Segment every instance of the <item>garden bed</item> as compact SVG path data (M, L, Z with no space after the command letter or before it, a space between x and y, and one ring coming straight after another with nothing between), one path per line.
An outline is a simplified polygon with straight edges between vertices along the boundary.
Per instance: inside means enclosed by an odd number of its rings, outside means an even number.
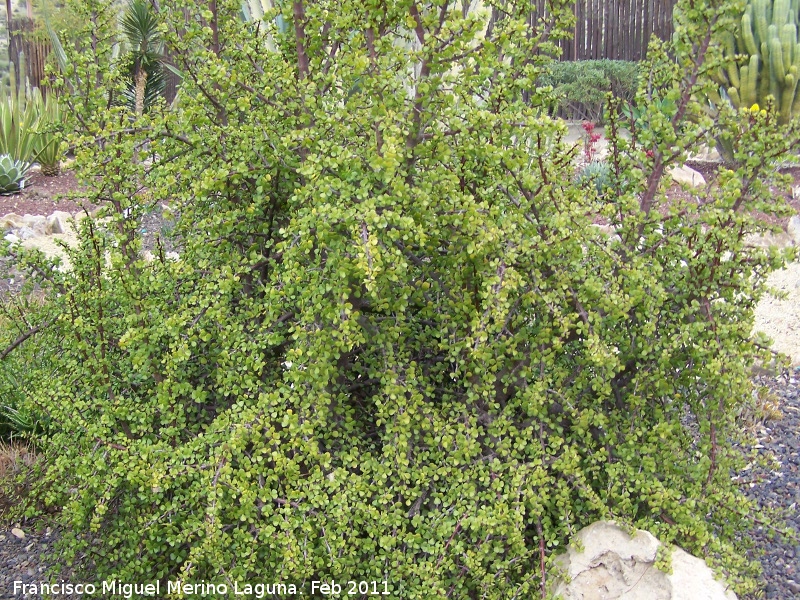
M88 203L82 205L75 201L65 198L68 194L79 191L80 187L73 172L69 170L63 170L59 176L47 177L36 171L32 172L28 175L24 189L20 193L5 195L0 195L0 216L10 213L40 215L48 215L57 210L74 213L86 207L89 211L97 207Z

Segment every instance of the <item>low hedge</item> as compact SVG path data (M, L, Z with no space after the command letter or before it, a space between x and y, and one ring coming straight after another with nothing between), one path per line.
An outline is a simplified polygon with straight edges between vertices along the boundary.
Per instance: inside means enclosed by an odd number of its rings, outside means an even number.
M633 100L638 86L639 63L633 61L611 60L584 60L586 61L555 62L549 65L547 73L540 78L539 83L544 86L552 86L558 99L553 111L559 116L566 119L585 120L602 123L604 118L603 107L607 93L611 92L616 97L626 101Z

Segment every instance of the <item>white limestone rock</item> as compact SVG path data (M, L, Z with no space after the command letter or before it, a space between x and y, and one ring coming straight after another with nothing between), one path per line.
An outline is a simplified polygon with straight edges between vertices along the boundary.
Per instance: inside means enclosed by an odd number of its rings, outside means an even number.
M66 233L68 220L72 219L72 215L68 212L62 211L55 211L46 218L46 233L49 235Z
M795 245L800 245L800 216L794 215L789 221L787 228L787 233L791 236L793 240Z
M655 567L656 555L661 544L653 535L638 529L632 537L623 529L612 522L599 521L581 530L566 553L555 559L563 571L566 579L558 578L552 587L553 593L564 600L736 600L736 596L722 582L715 579L713 573L703 560L694 557L679 548L674 548L671 553L672 574L664 573ZM579 553L574 546L582 548Z
M710 162L721 162L721 157L717 149L704 145L699 148L698 153L689 157L693 160L705 161Z
M686 184L692 187L697 187L704 186L706 182L702 174L691 168L684 165L679 167L673 167L668 170L669 174L676 183L682 184Z
M775 247L779 249L789 248L796 243L793 236L786 232L773 233L771 232L767 232L760 234L752 234L745 237L744 242L745 246L766 248Z
M47 223L47 217L39 215L34 215L26 214L23 218L24 226L29 228L37 235L46 235Z
M24 225L23 217L15 213L9 213L0 218L0 229L6 231L20 227Z

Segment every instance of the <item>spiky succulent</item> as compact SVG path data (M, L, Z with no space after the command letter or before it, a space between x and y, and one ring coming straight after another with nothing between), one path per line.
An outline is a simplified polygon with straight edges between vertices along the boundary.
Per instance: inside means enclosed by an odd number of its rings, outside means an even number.
M591 161L581 170L576 179L577 183L582 184L590 184L594 186L598 194L602 194L607 188L611 186L611 169L607 162L600 161Z
M63 133L59 131L62 121L60 106L57 98L51 95L43 104L41 115L37 128L37 134L34 147L35 151L34 160L41 165L41 171L44 176L56 176L60 174L60 162L63 155Z
M13 159L10 155L2 155L0 158L0 194L14 193L20 191L24 186L24 179L30 167L29 163Z

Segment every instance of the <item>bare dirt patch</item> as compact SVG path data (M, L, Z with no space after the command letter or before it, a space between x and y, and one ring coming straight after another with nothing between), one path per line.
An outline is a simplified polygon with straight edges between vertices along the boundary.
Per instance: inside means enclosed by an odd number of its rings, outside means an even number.
M65 211L73 213L84 209L84 205L88 211L97 207L92 204L66 199L65 196L73 192L80 192L81 188L73 172L69 170L63 170L60 175L53 177L46 177L37 171L32 172L27 176L24 189L18 193L7 195L0 195L0 216L10 213L40 215L48 215L57 210Z

